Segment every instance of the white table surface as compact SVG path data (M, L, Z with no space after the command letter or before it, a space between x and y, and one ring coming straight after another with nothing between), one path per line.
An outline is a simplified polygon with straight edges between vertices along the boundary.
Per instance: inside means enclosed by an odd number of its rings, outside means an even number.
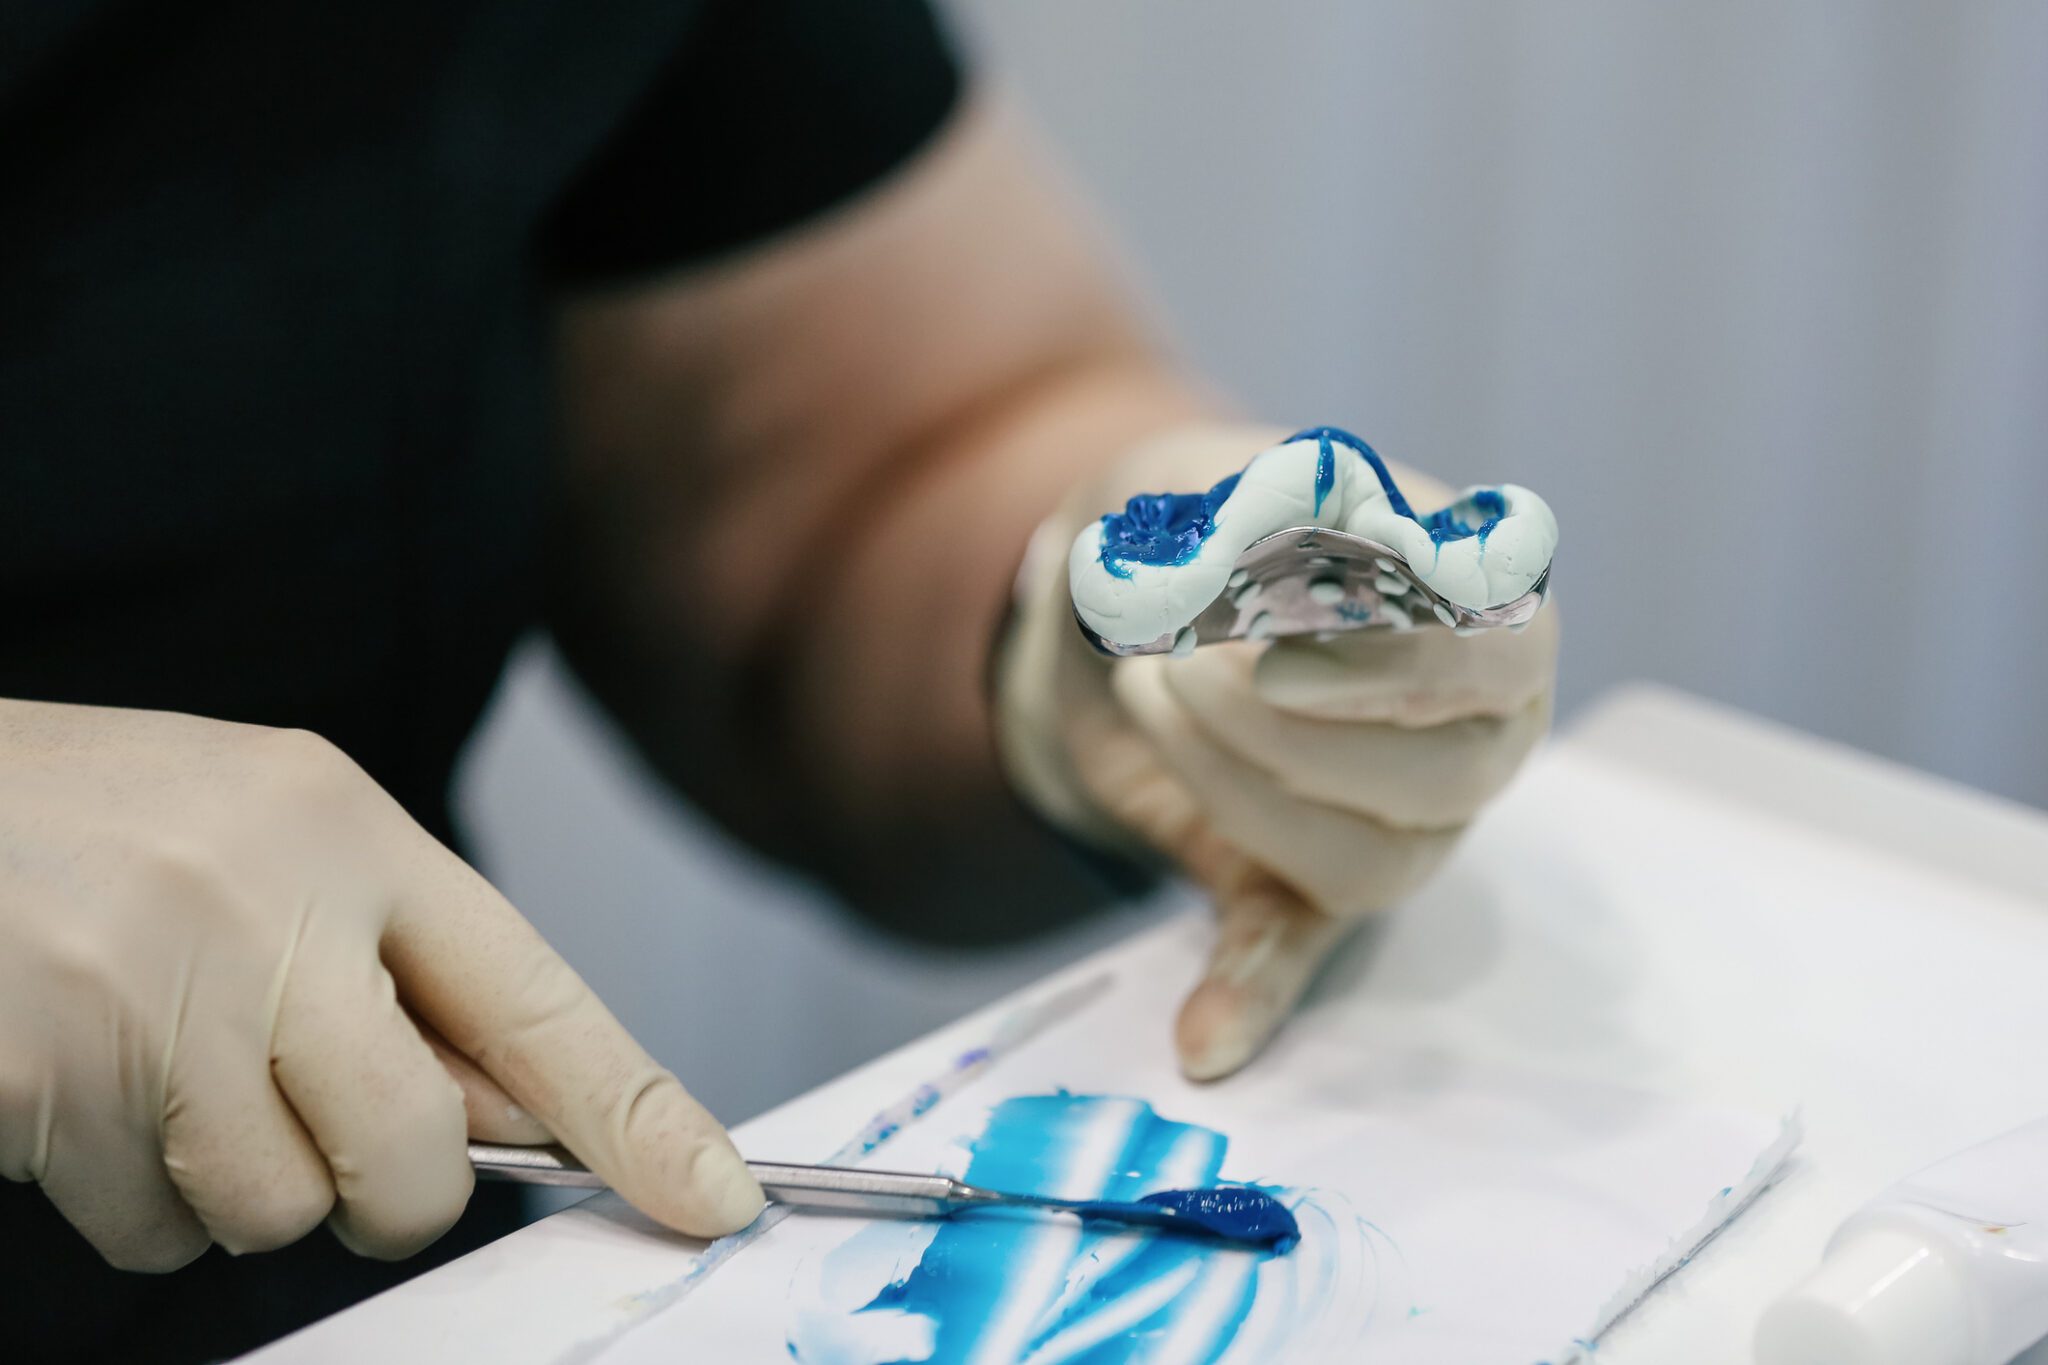
M1957 1147L2048 1111L2048 816L1659 688L1613 693L1543 752L1475 831L1439 884L1336 963L1312 999L1398 1045L1589 1075L1772 1113L1801 1105L1810 1137L1792 1175L1607 1339L1598 1357L1615 1365L1723 1365L1744 1360L1760 1308L1809 1269L1833 1225L1882 1184ZM660 1230L605 1194L258 1352L259 1361L552 1361L624 1321L635 1294L675 1280L701 1245ZM737 1128L743 1151L790 1156L828 1148L987 1030L1000 1002ZM1166 939L1201 935L1199 917L1183 917L1081 962L1026 995L1102 972L1134 971ZM1264 1063L1286 1065L1285 1040Z

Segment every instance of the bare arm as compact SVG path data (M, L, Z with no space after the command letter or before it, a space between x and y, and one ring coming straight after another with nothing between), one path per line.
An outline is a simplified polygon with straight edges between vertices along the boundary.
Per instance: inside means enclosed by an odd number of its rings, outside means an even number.
M1065 492L1146 435L1196 417L1209 407L1160 357L1075 213L999 114L974 108L890 185L820 224L726 264L628 290L566 301L561 314L562 404L568 453L554 624L572 662L662 771L746 837L815 869L896 926L963 939L995 938L1053 917L1080 894L1006 792L996 764L987 696L986 665L1025 539Z

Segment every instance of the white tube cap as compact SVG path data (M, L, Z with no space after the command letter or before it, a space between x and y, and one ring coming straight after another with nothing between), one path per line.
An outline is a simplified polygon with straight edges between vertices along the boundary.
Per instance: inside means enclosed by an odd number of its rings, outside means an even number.
M1856 1233L1829 1249L1819 1270L1802 1285L1773 1304L1759 1322L1755 1344L1755 1365L1972 1365L1974 1328L1970 1303L1954 1262L1927 1240L1901 1229L1872 1229Z

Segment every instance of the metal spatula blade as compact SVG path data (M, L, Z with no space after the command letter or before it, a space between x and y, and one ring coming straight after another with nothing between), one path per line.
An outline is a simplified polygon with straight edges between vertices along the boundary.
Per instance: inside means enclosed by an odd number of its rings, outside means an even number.
M1022 1208L1074 1214L1082 1217L1197 1234L1245 1245L1282 1249L1299 1238L1293 1215L1269 1195L1243 1186L1199 1191L1172 1191L1131 1202L1070 1200L986 1190L949 1177L767 1162L747 1162L768 1200L803 1208L882 1217L942 1218L973 1209ZM469 1143L470 1159L480 1177L555 1186L603 1189L605 1182L560 1147Z

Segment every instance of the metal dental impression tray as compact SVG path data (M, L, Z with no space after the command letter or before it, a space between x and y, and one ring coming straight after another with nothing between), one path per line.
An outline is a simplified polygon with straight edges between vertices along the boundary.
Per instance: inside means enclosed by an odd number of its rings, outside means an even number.
M1436 622L1465 634L1500 627L1519 629L1533 619L1547 595L1548 567L1526 593L1502 605L1476 610L1452 603L1429 588L1398 551L1369 539L1328 528L1306 526L1283 529L1250 544L1237 559L1227 588L1186 626L1136 646L1113 643L1076 618L1085 637L1102 653L1117 656L1188 653L1198 646L1231 640L1333 635L1358 630L1427 628Z

